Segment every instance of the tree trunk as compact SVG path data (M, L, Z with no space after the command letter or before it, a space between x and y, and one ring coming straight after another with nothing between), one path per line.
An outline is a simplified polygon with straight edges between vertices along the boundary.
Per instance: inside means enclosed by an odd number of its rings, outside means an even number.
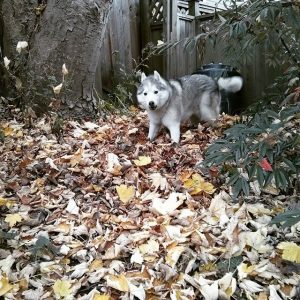
M79 117L96 115L96 103L93 92L95 83L95 75L100 55L100 48L111 1L107 0L40 0L36 1L30 0L0 0L0 11L3 25L1 46L3 57L6 56L13 61L11 65L10 82L17 81L17 94L21 95L22 104L33 107L38 113L47 111L53 92L53 87L63 83L61 93L56 96L57 102L61 102L60 113ZM19 54L16 50L17 41L28 41L28 48ZM69 73L63 82L62 68L62 64L66 64ZM19 79L23 82L21 88Z

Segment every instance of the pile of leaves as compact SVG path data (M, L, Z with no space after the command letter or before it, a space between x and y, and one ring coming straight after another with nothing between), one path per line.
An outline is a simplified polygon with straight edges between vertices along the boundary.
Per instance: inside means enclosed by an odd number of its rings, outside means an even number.
M1 120L0 127L2 143L0 147L0 295L5 299L204 299L299 299L300 271L299 223L283 228L270 223L273 217L284 210L288 197L282 194L275 197L268 194L233 202L228 188L214 168L206 170L201 168L204 151L210 143L222 135L223 131L235 121L232 117L222 116L217 128L206 128L200 125L196 130L183 125L180 146L171 145L166 132L162 132L153 144L147 140L148 123L144 113L134 111L132 116L112 116L97 122L78 122L71 120L63 122L63 131L56 135L52 133L53 121L48 117L35 120L31 126L17 119Z

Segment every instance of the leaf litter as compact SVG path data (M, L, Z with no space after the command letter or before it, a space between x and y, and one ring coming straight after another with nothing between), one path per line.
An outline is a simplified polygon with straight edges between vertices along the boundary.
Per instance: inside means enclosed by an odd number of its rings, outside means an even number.
M299 223L284 229L270 224L271 218L284 209L286 197L275 197L253 191L255 201L241 198L239 202L232 202L229 188L219 180L219 174L213 169L206 171L200 168L203 151L235 119L225 115L219 120L219 127L207 128L200 125L197 129L183 128L182 140L179 146L172 145L165 133L160 134L154 144L147 140L147 122L145 113L137 113L136 116L111 116L104 120L80 123L74 120L66 121L62 137L51 134L51 120L47 117L40 119L31 127L15 119L1 121L0 126L5 137L0 148L0 244L0 295L5 299L224 299L299 299L299 288L300 276Z

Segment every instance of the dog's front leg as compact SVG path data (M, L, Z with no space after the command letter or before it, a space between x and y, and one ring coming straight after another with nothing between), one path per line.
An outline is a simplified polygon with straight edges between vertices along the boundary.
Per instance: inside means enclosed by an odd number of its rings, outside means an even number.
M148 138L151 140L149 141L153 141L157 135L160 128L160 124L150 122L149 129Z
M168 126L170 133L172 142L177 143L179 143L180 137L180 123L175 123L173 124L169 126Z

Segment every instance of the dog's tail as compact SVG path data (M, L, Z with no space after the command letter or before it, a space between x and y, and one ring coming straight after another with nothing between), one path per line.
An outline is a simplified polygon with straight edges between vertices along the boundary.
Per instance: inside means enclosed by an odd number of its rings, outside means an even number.
M219 78L217 82L220 89L223 89L227 91L232 92L234 93L240 91L243 85L243 81L242 77L238 76L232 76L234 77L224 78Z

